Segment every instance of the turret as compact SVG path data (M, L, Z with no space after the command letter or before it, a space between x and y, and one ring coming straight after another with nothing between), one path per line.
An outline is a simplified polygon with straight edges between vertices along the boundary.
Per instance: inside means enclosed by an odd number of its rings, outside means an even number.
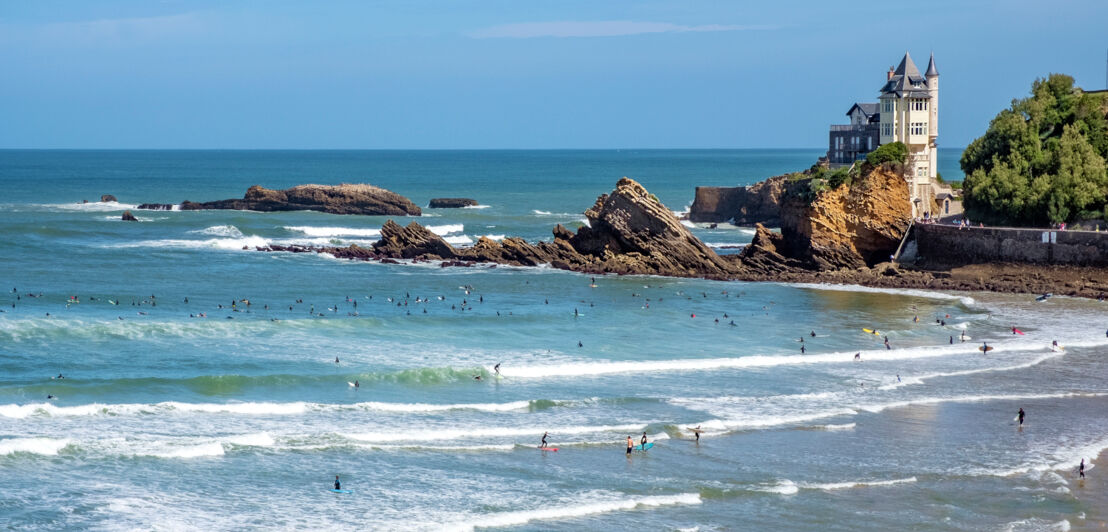
M929 135L932 144L937 136L938 111L939 97L938 93L939 85L939 74L935 65L934 56L932 52L925 75L930 96L929 109Z

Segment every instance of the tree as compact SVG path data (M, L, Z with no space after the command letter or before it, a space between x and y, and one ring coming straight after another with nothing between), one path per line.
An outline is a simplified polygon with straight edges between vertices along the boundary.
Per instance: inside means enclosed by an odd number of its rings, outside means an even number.
M992 223L1005 223L1017 225L1038 225L1068 221L1091 211L1104 212L1108 207L1108 170L1105 163L1108 153L1108 108L1104 95L1085 93L1073 86L1073 79L1067 75L1053 74L1032 84L1031 97L1013 101L1009 109L1002 110L991 122L985 134L971 142L961 156L961 166L966 175L964 186L965 210L970 217Z
M866 161L874 165L879 165L887 163L903 164L907 161L908 151L907 146L901 142L892 142L881 146L866 155Z

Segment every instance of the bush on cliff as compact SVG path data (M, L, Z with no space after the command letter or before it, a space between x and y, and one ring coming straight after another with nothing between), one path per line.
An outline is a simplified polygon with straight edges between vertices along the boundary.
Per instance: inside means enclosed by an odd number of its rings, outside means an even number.
M1091 213L1108 211L1108 120L1108 98L1103 94L1087 94L1073 86L1073 77L1053 73L1046 79L1038 79L1032 84L1031 97L1017 100L995 117L984 135L970 143L961 157L961 166L966 175L964 183L965 209L971 219L1022 226L1074 221Z
M903 164L907 161L908 151L907 146L901 142L894 142L879 146L879 147L866 155L866 161L871 164L876 165L880 165L888 163Z

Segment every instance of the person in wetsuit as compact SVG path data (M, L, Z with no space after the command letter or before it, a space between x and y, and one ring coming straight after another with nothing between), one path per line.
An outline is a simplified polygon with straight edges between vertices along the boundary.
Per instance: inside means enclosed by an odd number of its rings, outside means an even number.
M1025 415L1025 413L1021 406L1018 412L1018 422L1020 426L1022 426L1024 421Z
M547 441L548 433L549 432L544 432L544 433L541 439L541 443L540 448L546 448L548 445Z
M642 450L644 451L648 450L646 449L647 439L647 434L644 430L644 432L641 438L641 442Z
M338 475L336 475L334 483L334 490L340 490L341 488L340 480Z

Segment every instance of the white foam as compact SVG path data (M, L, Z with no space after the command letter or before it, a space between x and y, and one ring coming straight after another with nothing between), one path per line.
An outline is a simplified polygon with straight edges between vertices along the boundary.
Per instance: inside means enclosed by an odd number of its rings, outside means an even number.
M531 401L516 401L505 403L482 403L460 404L436 404L414 403L392 403L370 402L357 403L353 406L374 410L389 412L419 413L424 412L440 412L454 410L473 410L491 412L501 412L528 409Z
M532 366L518 366L502 369L501 373L507 377L520 378L581 377L618 373L699 371L734 368L756 368L795 365L853 363L854 351L809 355L755 355L732 358L688 359L645 361L582 362ZM978 352L975 345L957 344L948 346L932 346L901 349L861 351L863 361L892 361L939 357Z
M163 458L195 458L219 456L223 456L225 452L222 444L218 442L214 442L190 446L174 448L168 450L150 451L146 454L140 452L135 454L141 456L151 456Z
M617 511L632 510L642 507L652 507L678 505L696 505L702 502L699 493L686 493L675 495L632 497L622 497L611 501L594 502L597 497L589 497L576 504L547 508L500 513L482 517L467 522L444 525L444 530L459 531L470 531L478 528L519 526L534 521L567 519Z
M361 237L373 237L380 236L380 229L366 228L332 227L298 226L284 226L283 229L293 232L298 232L308 236L317 237L354 236Z
M69 439L58 439L33 437L31 438L18 438L4 439L0 440L0 456L10 455L14 453L28 453L42 455L57 455L60 450L69 445Z
M786 495L792 495L799 492L799 488L795 483L788 479L784 479L774 484L764 485L753 488L756 491Z
M240 250L244 248L266 247L270 244L266 239L259 236L247 236L240 238L220 238L201 240L175 239L149 240L116 244L105 246L113 248L178 248L203 249Z
M269 434L262 432L264 433L247 434L230 437L226 439L227 443L235 445L244 446L269 447L275 445L275 441Z
M488 235L484 235L484 238L487 238L494 241L500 241L502 240L507 236L503 234L490 234Z
M213 236L235 238L243 238L244 236L242 232L236 227L232 225L220 225L216 226L211 226L204 229L187 231L190 233L199 234L204 234Z
M913 483L917 482L917 477L911 477L907 478L881 481L853 481L834 483L801 483L800 488L823 490L827 491L860 487L868 487L887 486L908 483Z
M902 376L901 382L896 382L884 385L878 387L879 390L889 390L909 385L917 385L931 379L945 377L962 376L981 373L1010 371L1032 367L1052 358L1065 354L1061 352L1056 352L1047 355L1038 357L1030 361L1015 365L974 369L949 372L932 373L916 376Z
M345 438L367 442L382 443L416 441L437 441L470 439L475 438L532 436L548 432L553 436L610 432L624 434L641 430L646 424L638 424L607 426L528 427L487 427L467 429L445 428L441 430L410 431L392 430L385 432L375 432L340 434ZM617 442L619 437L612 440Z
M1108 396L1108 393L1081 393L1074 392L1070 393L1040 394L1010 395L965 395L945 397L929 397L871 405L857 405L856 408L869 412L878 413L891 408L898 408L915 405L926 405L953 402L970 402L1007 401L1018 401L1042 399L1052 399L1082 397L1097 397Z
M482 205L478 204L480 205L468 205L461 208L465 209L485 209L491 207L490 205Z
M824 430L832 431L845 430L854 430L856 427L856 423L849 423L845 424L832 424L822 425L816 428Z
M40 204L39 206L44 208L71 211L102 212L119 211L126 210L137 209L137 205L114 202L89 202L87 203Z
M704 242L707 246L714 249L733 248L740 248L744 247L748 245L748 243L730 242Z
M681 224L688 228L694 228L692 229L698 228L696 224L690 221L686 220L680 220Z
M452 245L466 245L473 244L474 241L469 237L465 235L460 235L456 236L447 236L443 237L444 241Z
M935 291L915 289L905 289L870 287L855 285L847 285L816 283L781 283L782 285L800 288L833 291L841 291L877 293L917 297L922 298L934 299L957 300L966 305L972 305L976 302L972 297Z
M464 224L448 224L446 225L432 225L426 226L426 229L439 236L445 236L454 233L459 233L464 231Z

